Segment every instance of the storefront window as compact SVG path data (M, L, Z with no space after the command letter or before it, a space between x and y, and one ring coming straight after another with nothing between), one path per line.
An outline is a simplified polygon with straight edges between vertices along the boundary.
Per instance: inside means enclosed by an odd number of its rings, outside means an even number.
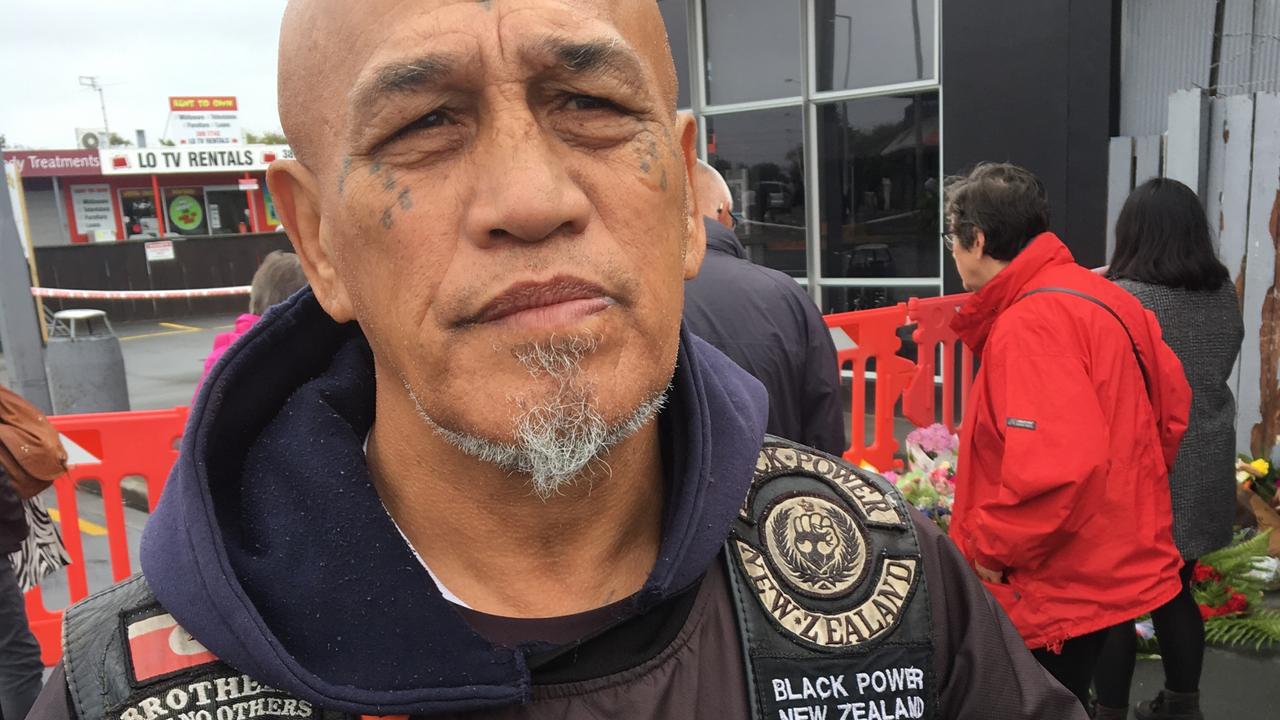
M938 102L936 92L867 98L819 106L819 153L822 272L824 277L938 277L940 270L941 249L939 210L940 187Z
M722 174L733 193L735 210L740 218L736 232L752 260L795 276L805 276L806 269L805 179L803 161L802 109L797 107L706 117L708 162Z
M686 0L659 0L659 8L665 23L678 83L678 95L677 108L691 108L690 89L690 74L688 28L688 4Z
M166 212L165 218L169 230L183 235L208 235L203 188L163 188Z
M159 222L157 218L154 198L154 194L151 189L123 189L119 191L121 211L125 230L126 238L141 237L159 237Z
M249 218L249 206L246 194L236 185L205 187L208 209L209 234L232 234L249 232L251 225Z
M815 4L815 16L817 72L817 89L821 91L865 88L932 78L934 74L935 0L818 0Z
M801 96L801 81L804 65L801 49L800 2L773 0L705 0L706 71L708 102L712 105Z

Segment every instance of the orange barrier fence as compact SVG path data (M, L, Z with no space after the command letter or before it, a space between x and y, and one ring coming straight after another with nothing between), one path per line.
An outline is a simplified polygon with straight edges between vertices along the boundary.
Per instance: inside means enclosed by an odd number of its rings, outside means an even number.
M899 446L894 433L895 409L901 401L901 415L918 427L942 422L954 431L959 425L956 409L956 384L960 383L960 398L967 397L974 369L972 355L950 328L950 321L968 295L954 295L935 298L914 299L888 307L834 314L825 317L828 327L845 331L854 346L838 350L839 368L852 371L851 442L843 457L856 464L866 463L884 470L894 467ZM899 329L914 324L912 338L917 347L917 360L913 361L898 354L902 347ZM871 441L867 440L867 390L870 371L875 373ZM936 405L938 371L941 375L941 413Z
M119 581L131 575L130 558L122 492L122 481L128 476L141 476L146 482L149 509L153 509L178 454L177 449L188 415L188 408L180 407L171 410L69 415L50 417L58 432L88 454L76 463L79 452L73 452L69 472L54 482L62 534L72 563L66 569L70 602L74 603L89 594L76 490L77 482L93 480L100 485L113 581ZM62 609L45 608L40 586L26 594L26 608L30 627L40 644L44 663L49 667L60 659Z

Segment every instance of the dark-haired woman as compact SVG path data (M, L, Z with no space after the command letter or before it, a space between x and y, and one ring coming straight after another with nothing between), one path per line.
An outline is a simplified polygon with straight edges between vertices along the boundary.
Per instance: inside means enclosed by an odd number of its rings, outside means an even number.
M1235 290L1226 267L1217 259L1207 220L1197 195L1182 183L1167 179L1153 179L1136 188L1126 201L1116 225L1116 248L1107 274L1157 315L1165 340L1181 360L1193 393L1190 421L1170 476L1175 542L1185 562L1182 593L1152 614L1165 672L1165 688L1153 700L1137 705L1137 718L1201 718L1198 690L1204 651L1204 623L1190 591L1190 580L1197 558L1230 542L1235 500L1233 469L1235 437L1235 401L1228 384L1243 338L1243 324ZM1094 676L1098 699L1097 718L1127 718L1129 693L1136 655L1136 636L1131 623L1112 630Z

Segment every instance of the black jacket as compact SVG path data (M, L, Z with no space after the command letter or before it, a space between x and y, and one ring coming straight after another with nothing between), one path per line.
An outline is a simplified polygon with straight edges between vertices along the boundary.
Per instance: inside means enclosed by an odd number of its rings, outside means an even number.
M806 293L792 278L775 270L751 263L734 233L708 217L704 219L707 230L707 253L698 277L686 283L684 319L688 329L730 357L764 384L769 396L768 432L838 456L846 449L839 376L834 343L818 309Z

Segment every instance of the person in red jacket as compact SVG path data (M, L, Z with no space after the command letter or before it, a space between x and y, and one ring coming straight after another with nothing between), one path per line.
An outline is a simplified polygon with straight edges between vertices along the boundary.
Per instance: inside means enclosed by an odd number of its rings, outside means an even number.
M1180 361L1163 341L1157 319L1122 288L1077 264L1065 244L1048 230L1048 203L1042 183L1030 172L1009 164L983 164L948 187L946 239L965 287L974 292L951 325L981 361L964 414L951 537L1013 621L1036 658L1087 706L1092 671L1108 629L1160 606L1178 593L1180 558L1172 537L1172 516L1168 474L1187 424L1191 395Z

